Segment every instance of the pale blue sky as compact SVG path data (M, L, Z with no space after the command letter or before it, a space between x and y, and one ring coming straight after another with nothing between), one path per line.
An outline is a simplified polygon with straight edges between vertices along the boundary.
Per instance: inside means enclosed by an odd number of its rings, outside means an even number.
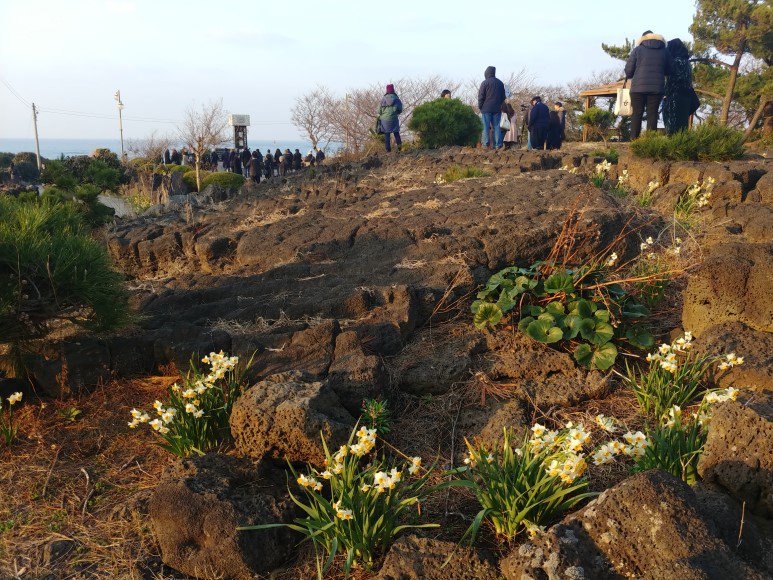
M125 138L142 137L155 129L172 132L174 124L128 120L137 118L179 120L189 104L222 97L226 110L252 115L251 139L296 139L299 133L289 122L289 110L296 96L320 82L341 93L347 88L408 76L439 74L461 80L482 78L486 65L495 65L501 78L524 67L542 84L556 84L621 65L602 52L600 42L620 42L649 28L668 37L687 38L694 8L692 0L649 0L642 2L553 0L528 2L456 1L273 0L264 2L121 0L0 0L0 76L24 99L44 108L81 112L110 117L115 115L114 90L120 89L125 106ZM117 120L42 112L39 120L41 138L117 137ZM0 83L0 137L32 137L30 110Z

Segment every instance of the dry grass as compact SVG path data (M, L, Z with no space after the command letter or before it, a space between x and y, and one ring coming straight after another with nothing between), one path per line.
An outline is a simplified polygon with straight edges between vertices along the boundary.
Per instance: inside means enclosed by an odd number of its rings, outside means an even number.
M146 379L108 383L89 396L59 401L36 402L28 399L15 416L21 430L13 447L0 451L0 489L4 498L0 506L0 577L38 578L50 573L57 579L94 577L115 578L164 578L147 516L147 500L170 456L152 443L149 433L127 429L127 417L131 407L148 407L154 399L161 397L175 377L155 377ZM56 540L73 540L73 550L55 562L45 562L45 546ZM69 422L64 415L73 406L80 411L75 421Z

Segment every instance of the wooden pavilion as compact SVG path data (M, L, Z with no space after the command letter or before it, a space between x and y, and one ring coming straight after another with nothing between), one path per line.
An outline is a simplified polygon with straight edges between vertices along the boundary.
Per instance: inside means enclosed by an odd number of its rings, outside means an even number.
M595 104L595 99L599 97L612 98L616 98L618 89L622 88L625 81L622 79L616 82L585 90L580 92L580 97L582 97L584 101L584 110L586 111ZM587 142L587 127L583 126L582 142Z

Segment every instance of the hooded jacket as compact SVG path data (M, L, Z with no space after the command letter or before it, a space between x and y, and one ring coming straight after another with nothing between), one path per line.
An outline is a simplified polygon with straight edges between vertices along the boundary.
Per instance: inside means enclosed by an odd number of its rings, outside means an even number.
M532 107L529 113L528 128L531 130L541 128L548 129L550 118L550 112L548 106L538 100Z
M399 122L398 115L402 113L403 109L402 103L398 96L394 93L386 93L382 99L378 111L378 118L381 125L381 129L385 133L399 132Z
M504 83L495 76L496 68L492 66L486 68L484 75L485 80L481 83L478 94L478 107L481 113L500 113L502 104L506 99Z
M631 92L660 94L664 94L665 77L671 73L672 58L666 46L665 40L661 35L649 33L643 36L638 40L637 45L631 52L625 66L626 79L632 79L630 86Z

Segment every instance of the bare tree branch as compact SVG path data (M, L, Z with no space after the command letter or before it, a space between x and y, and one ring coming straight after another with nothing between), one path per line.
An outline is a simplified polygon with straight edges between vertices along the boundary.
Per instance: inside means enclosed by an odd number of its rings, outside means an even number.
M199 110L192 106L187 109L183 122L178 128L179 137L193 153L195 157L195 163L197 190L201 190L200 167L201 159L208 150L216 147L228 139L226 112L222 108L222 100L212 101L208 104L202 105Z

